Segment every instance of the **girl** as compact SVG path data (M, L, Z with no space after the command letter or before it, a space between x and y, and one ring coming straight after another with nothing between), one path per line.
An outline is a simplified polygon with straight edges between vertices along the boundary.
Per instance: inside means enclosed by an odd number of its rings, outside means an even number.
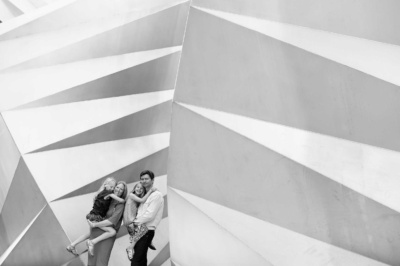
M133 222L136 217L137 211L139 204L145 202L152 192L156 191L157 189L153 187L146 194L146 190L140 182L135 185L135 186L131 192L128 196L124 212L124 223L127 228L130 235L130 240L131 244L126 248L127 255L129 260L131 260L133 256L134 251L133 249L136 243L148 230L145 224L139 225L135 225Z
M114 194L114 189L116 182L113 177L108 177L104 182L99 189L95 195L93 207L89 214L87 214L86 219L90 221L99 222L103 220L107 212L112 199L114 199L122 203L126 201L118 197ZM79 237L66 248L68 252L72 253L73 255L77 256L79 255L76 250L75 246L80 243L90 238L90 230L89 232ZM101 227L102 230L105 231L104 235L107 235L107 238L114 236L116 233L115 229L111 227ZM91 251L94 251L89 249L89 254L93 255Z

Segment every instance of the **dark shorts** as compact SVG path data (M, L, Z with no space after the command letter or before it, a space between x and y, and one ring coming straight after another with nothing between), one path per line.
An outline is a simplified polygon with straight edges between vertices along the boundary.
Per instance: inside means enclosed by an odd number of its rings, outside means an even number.
M147 226L143 224L141 225L134 225L134 223L132 223L127 226L127 229L130 236L130 242L134 241L137 242L142 236L146 234L148 230Z
M96 214L89 213L88 215L87 213L86 219L87 219L92 222L100 222L104 220L104 217L101 216Z

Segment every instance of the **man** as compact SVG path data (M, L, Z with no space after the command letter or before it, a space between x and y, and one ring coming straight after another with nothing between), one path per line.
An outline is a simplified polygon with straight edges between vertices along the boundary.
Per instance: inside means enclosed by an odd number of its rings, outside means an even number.
M150 245L154 236L155 230L162 218L164 205L164 201L162 193L159 191L154 191L149 197L146 201L139 206L136 219L134 221L135 224L144 224L148 227L148 232L137 242L134 248L134 255L131 261L131 266L147 266L147 252ZM144 170L140 175L140 180L141 184L145 187L147 192L153 187L154 179L154 173L148 170Z

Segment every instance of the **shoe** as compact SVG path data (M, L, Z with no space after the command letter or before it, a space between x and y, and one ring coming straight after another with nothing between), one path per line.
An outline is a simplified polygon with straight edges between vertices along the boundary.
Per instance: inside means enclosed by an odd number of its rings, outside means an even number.
M153 243L150 243L149 248L153 250L156 250L155 245L154 247Z
M88 252L90 256L93 256L94 255L93 250L94 252L94 247L93 243L89 240L88 241L87 239L86 244L88 248Z
M133 250L131 249L126 249L128 260L131 261L133 257Z
M76 256L78 256L79 255L76 250L74 246L70 245L66 247L66 250L72 254Z

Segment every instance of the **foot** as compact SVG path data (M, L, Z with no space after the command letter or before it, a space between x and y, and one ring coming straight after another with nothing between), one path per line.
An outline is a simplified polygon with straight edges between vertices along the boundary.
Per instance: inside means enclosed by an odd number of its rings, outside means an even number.
M90 256L93 256L94 255L93 250L94 252L94 246L92 242L93 241L88 240L87 239L86 244L88 248L88 252Z
M131 261L133 257L133 253L134 253L133 249L131 249L127 248L126 250L128 259L130 260L128 261Z
M153 243L150 243L149 248L153 250L156 250L155 245L154 247Z
M70 245L66 247L66 250L72 254L76 256L78 256L78 254L75 248L75 246Z

